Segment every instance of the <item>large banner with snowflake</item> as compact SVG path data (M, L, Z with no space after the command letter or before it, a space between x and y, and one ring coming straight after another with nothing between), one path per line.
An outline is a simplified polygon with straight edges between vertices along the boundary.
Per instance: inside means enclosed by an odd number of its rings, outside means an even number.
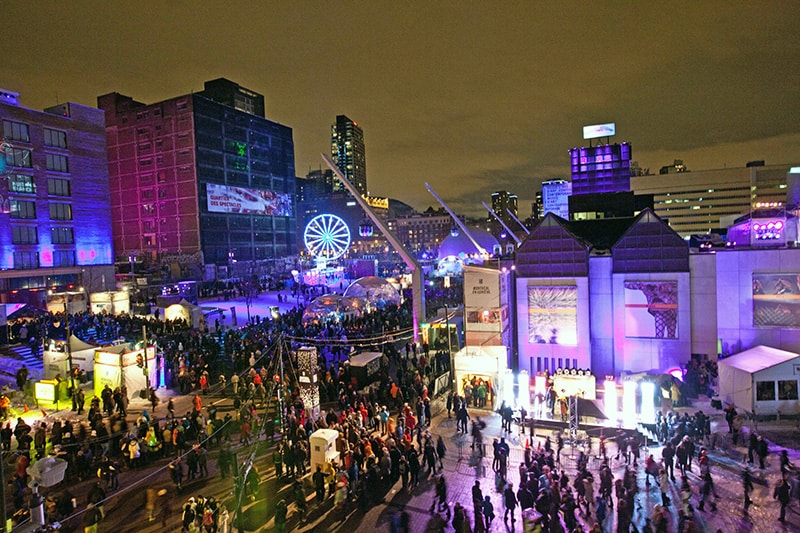
M753 273L753 326L758 327L771 327L800 328L800 274L796 273L779 274L773 273Z
M577 345L577 285L529 285L528 290L528 330L530 343L546 344Z
M678 320L678 281L625 281L625 337L678 339L677 325Z

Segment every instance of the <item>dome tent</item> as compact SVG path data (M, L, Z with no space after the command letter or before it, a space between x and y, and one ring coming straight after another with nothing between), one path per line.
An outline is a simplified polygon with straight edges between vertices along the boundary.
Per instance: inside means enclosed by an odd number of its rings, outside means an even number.
M382 308L388 305L396 306L400 304L401 298L397 290L387 280L374 276L368 276L357 279L344 292L344 297L355 297L365 299L370 306Z
M364 299L351 296L343 296L336 294L326 294L315 299L304 309L302 320L303 324L307 324L317 322L324 322L330 320L337 321L343 317L354 316L361 316L364 312L368 310L368 304Z

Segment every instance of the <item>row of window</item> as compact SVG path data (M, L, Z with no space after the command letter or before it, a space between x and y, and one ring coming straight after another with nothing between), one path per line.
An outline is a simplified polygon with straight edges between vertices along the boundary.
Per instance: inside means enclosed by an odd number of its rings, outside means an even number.
M7 140L25 142L30 142L29 126L27 124L5 120L3 122L3 137ZM44 145L59 148L67 148L66 132L48 128L44 128Z
M12 174L7 177L8 188L9 192L23 194L35 194L37 190L34 177L25 175L16 174ZM48 194L54 196L71 196L70 180L59 178L48 178L47 182L48 190Z
M14 200L10 200L10 217L13 219L36 219L36 205L34 201ZM50 220L72 220L72 208L71 204L55 203L50 203L49 208Z
M798 384L797 380L777 380L777 400L798 400ZM756 381L756 397L757 401L776 401L776 381Z
M5 161L7 166L23 168L32 168L31 151L25 149L13 148L5 151ZM46 154L46 170L51 171L65 173L69 173L69 161L67 156L56 154Z
M12 226L12 244L30 244L34 245L39 243L38 234L38 228L35 226ZM51 240L52 244L74 244L74 231L72 227L51 227Z
M14 269L38 269L40 265L39 252L29 251L19 251L13 253ZM52 267L76 266L75 250L53 250L52 255L53 260Z

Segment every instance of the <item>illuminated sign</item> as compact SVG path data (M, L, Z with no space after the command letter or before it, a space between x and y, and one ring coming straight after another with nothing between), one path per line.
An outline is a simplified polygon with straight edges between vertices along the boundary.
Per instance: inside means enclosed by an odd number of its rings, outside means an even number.
M384 197L378 197L362 195L362 197L370 207L378 209L388 209L389 205L389 199Z
M607 123L605 124L591 125L583 127L583 139L590 139L614 136L615 134L615 123Z
M528 289L528 327L529 343L536 344L557 344L574 346L578 344L577 339L577 289L576 285L550 286L540 286L530 285Z
M43 401L55 403L56 399L56 380L43 380L34 383L34 390L35 396L38 401Z
M209 212L213 212L275 216L291 216L292 210L291 195L271 191L221 185L208 183L207 188L207 206Z
M625 281L625 337L656 338L676 339L678 323L678 281Z
M769 327L800 328L800 272L792 273L754 273L752 277L753 317L753 326L758 327Z

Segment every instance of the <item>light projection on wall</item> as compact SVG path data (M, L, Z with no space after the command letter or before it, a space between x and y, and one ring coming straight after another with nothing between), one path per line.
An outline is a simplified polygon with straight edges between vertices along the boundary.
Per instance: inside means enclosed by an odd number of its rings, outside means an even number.
M773 327L800 328L800 273L783 274L753 273L753 326L758 327Z
M660 338L677 339L678 297L678 281L625 281L625 319L626 337Z
M528 287L528 319L529 343L544 344L577 345L577 285L546 286L532 285Z
M275 216L292 216L292 195L272 191L222 185L209 183L207 187L207 209L211 212Z

